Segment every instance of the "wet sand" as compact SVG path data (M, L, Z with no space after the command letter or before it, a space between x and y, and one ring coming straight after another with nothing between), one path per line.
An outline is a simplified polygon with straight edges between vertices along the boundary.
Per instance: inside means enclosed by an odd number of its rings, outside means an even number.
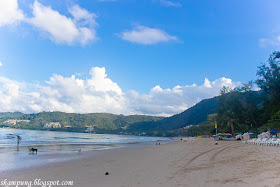
M143 186L148 187L161 186L165 187L174 186L280 186L280 147L271 147L255 145L250 145L237 141L220 141L216 146L214 140L206 139L188 139L188 142L178 141L162 145L154 145L133 147L111 151L106 151L101 154L97 154L80 159L44 166L36 167L15 171L4 172L0 173L0 181L6 180L31 180L40 179L44 181L50 180L54 181L58 180L63 181L74 181L74 186L83 187L100 187ZM107 171L110 175L104 175Z

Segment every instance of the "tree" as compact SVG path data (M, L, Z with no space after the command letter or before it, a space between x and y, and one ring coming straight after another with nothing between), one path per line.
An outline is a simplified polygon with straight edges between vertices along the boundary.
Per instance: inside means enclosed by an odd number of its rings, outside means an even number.
M273 129L276 130L278 130L279 132L280 128L280 110L274 114L268 122L268 126Z
M264 91L269 94L272 95L279 95L280 93L280 52L273 52L270 56L269 60L268 61L268 66L265 64L260 64L262 65L258 67L257 76L259 76L259 79L256 80L257 85Z
M242 110L243 110L240 98L239 99L240 96L238 91L223 87L220 93L221 93L218 105L219 105L218 116L218 122L221 126L223 130L234 133L235 127L236 125L237 127L241 118Z
M232 88L228 86L223 86L221 90L220 91L220 96L222 96L232 91Z
M252 91L253 83L253 81L249 81L248 83L242 83L242 86L240 87L235 88L234 90L241 92L247 92Z
M256 81L257 84L265 94L266 100L263 105L264 117L267 121L268 120L280 109L280 52L273 52L270 56L270 57L268 61L268 65L264 64L262 64L258 67L257 76L259 77Z
M260 125L258 116L259 110L257 106L260 101L258 92L252 90L253 84L252 80L247 83L243 83L242 86L232 89L228 87L223 87L220 92L219 103L218 102L219 107L218 112L218 122L221 126L222 130L233 133L236 131L243 131L258 127Z

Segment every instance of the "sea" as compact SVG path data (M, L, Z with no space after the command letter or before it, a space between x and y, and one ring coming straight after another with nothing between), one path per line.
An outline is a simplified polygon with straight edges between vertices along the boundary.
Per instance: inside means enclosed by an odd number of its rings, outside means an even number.
M0 128L0 158L1 162L0 167L0 172L2 172L24 168L33 167L59 162L82 158L94 153L96 153L105 150L110 150L132 146L145 145L153 145L159 143L163 144L173 140L171 138L138 136L124 135L99 134L67 132L47 131L29 130ZM28 148L35 148L38 150L37 154L30 153ZM21 139L18 147L17 145L17 134Z

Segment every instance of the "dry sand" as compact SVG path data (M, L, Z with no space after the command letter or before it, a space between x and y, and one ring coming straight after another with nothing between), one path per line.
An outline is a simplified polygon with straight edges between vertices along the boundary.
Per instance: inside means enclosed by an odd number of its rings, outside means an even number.
M129 187L140 186L151 187L164 186L162 187L185 186L280 186L280 147L271 147L245 144L237 141L220 141L216 146L214 140L194 139L190 139L186 142L182 141L178 141L163 145L159 145L145 146L109 152L87 158L45 166L36 167L17 171L0 173L0 181L5 179L12 180L31 180L38 179L47 180L74 181L74 186L81 187L121 187L119 186ZM109 175L104 174L109 171Z

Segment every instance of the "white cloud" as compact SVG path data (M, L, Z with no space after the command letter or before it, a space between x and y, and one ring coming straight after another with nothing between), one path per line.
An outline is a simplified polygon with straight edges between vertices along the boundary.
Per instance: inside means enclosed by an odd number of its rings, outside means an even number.
M204 85L206 88L212 88L211 83L207 78L205 78Z
M178 41L178 39L176 36L172 36L166 33L166 32L159 29L151 28L143 26L136 26L133 30L127 31L125 31L120 34L120 39L121 37L124 41L125 40L135 43L147 45L156 44L161 42Z
M4 77L0 77L0 106L1 112L8 111L17 111L28 112L35 111L31 109L34 108L39 97L39 94L35 92L25 92L26 84L21 82L15 81Z
M75 5L69 9L69 11L74 18L74 22L78 25L80 26L84 26L88 25L92 27L92 26L96 26L98 25L95 20L98 17L93 13L89 13L87 10L80 7L77 5Z
M53 111L76 112L80 113L101 112L132 114L127 108L125 96L117 84L110 80L105 73L105 68L100 68L96 67L91 69L90 73L91 77L85 80L76 78L74 74L70 77L63 77L63 76L54 74L50 79L43 84L39 85L27 85L27 84L11 80L4 77L0 77L0 112L9 111L35 112L46 111ZM33 92L28 92L24 90L29 86L38 88Z
M64 77L60 75L53 75L48 82L46 80L46 86L42 86L40 92L42 96L43 100L43 104L46 109L52 111L57 110L69 112L77 112L81 113L94 112L126 113L130 111L126 111L125 98L121 90L118 85L109 79L105 73L105 68L100 68L96 67L91 69L90 73L91 77L85 80L79 79L73 75L70 77Z
M176 86L171 89L163 89L158 85L152 88L149 94L143 94L141 95L134 91L127 92L127 99L130 103L129 107L130 106L135 106L133 109L135 113L154 115L161 115L168 116L174 114L179 113L183 111L197 103L203 99L210 98L218 95L220 90L224 86L228 86L233 88L241 84L238 82L231 82L233 80L223 77L211 82L206 78L203 85L197 86L196 84L183 86Z
M18 6L17 0L0 0L0 27L5 25L14 24L24 19L24 16L22 10L19 9Z
M0 62L0 67L3 65L1 61Z
M57 43L73 44L77 42L82 44L82 45L86 44L91 41L96 39L96 33L95 29L97 25L96 20L96 15L87 11L86 9L81 8L77 5L70 8L69 11L73 18L67 17L52 9L51 7L42 5L36 0L34 1L33 8L33 17L28 19L28 22L39 29L43 32L47 34L50 39Z
M42 84L34 85L16 81L4 77L0 77L0 112L13 111L19 111L27 113L45 111L58 111L84 113L105 112L119 114L137 114L160 115L169 116L183 111L192 106L203 99L213 97L219 94L220 89L224 86L229 86L233 88L241 84L238 82L234 82L230 79L224 77L211 81L205 78L204 84L199 86L195 84L182 86L176 86L171 89L163 89L158 85L152 88L149 93L141 94L133 90L124 93L117 83L108 78L106 72L105 68L93 67L89 73L90 77L83 79L78 78L74 75L67 77L55 74L50 77L50 79ZM27 91L33 88L33 92Z
M182 5L178 2L174 2L167 0L160 0L160 3L166 6L178 7L182 7Z
M276 36L271 37L273 38L263 38L259 39L259 46L263 48L267 47L268 46L274 46L279 47L280 45L280 35Z

